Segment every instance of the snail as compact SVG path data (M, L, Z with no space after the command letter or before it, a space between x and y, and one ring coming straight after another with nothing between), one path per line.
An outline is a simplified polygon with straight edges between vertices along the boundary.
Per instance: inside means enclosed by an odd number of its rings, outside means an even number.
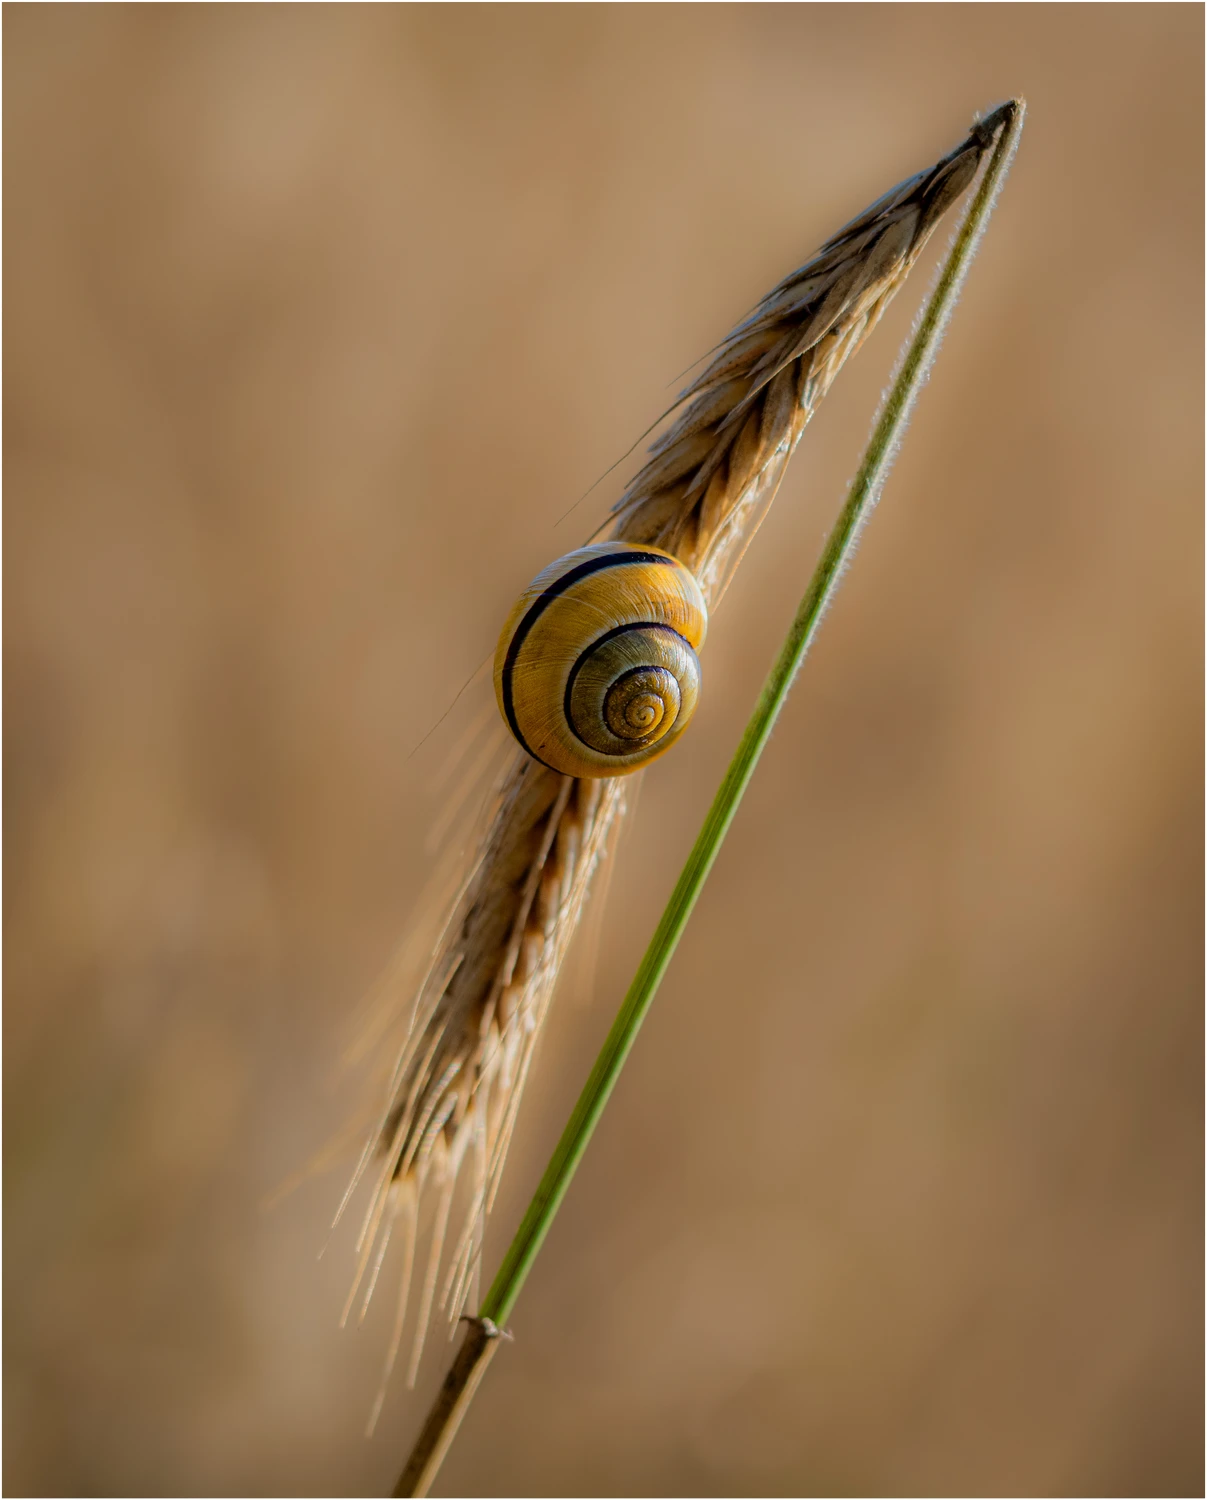
M521 595L502 629L495 657L494 682L501 714L523 749L550 769L578 777L615 777L636 771L671 747L687 727L697 704L701 676L697 654L707 631L707 607L695 577L678 559L656 547L609 541L582 547L547 566Z

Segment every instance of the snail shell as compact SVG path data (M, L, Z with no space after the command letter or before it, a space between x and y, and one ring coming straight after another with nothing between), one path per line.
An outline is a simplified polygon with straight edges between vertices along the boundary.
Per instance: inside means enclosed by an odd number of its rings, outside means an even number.
M496 652L494 678L499 707L515 738L530 755L556 771L580 777L613 777L633 772L667 750L685 730L696 707L701 677L696 653L706 636L707 608L692 572L670 554L654 547L611 541L580 548L546 567L520 596L503 629Z

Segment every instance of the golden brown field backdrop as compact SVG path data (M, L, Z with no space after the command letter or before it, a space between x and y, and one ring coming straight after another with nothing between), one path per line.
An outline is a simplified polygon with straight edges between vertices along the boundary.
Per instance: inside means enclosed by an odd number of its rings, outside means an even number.
M315 1262L346 1173L315 1177L269 1214L260 1201L344 1122L357 1097L336 1069L358 1001L387 960L427 879L436 781L489 685L407 758L487 652L516 593L544 563L582 541L636 464L622 465L565 524L553 523L665 405L680 372L847 218L958 141L975 111L1022 92L1030 106L1021 152L888 489L762 765L646 1028L438 1485L440 1494L1202 1493L1202 1454L1202 9L1196 6L687 6L5 7L5 1491L12 1494L385 1493L446 1357L436 1338L415 1395L394 1383L374 1442L361 1439L388 1330L385 1304L357 1332L336 1330L353 1260L347 1231ZM612 882L595 976L562 988L537 1062L487 1244L493 1270L653 926L857 462L876 402L944 234L807 429L777 501L709 632L701 707L684 743L649 771Z

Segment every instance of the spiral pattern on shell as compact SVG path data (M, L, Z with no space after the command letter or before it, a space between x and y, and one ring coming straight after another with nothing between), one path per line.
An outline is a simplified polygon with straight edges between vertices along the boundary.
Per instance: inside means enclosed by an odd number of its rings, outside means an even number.
M530 755L556 771L580 777L611 777L633 772L670 748L685 730L695 710L701 680L697 652L707 632L707 608L692 572L670 554L654 547L611 541L580 548L545 568L521 595L503 628L496 653L494 679L500 709L515 738Z

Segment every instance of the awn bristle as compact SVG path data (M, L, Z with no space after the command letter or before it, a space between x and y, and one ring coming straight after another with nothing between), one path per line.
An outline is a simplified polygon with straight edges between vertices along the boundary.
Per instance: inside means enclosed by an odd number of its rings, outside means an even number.
M348 1194L367 1172L375 1185L358 1244L359 1262L348 1311L361 1291L367 1307L392 1232L404 1242L401 1288L377 1413L399 1348L420 1238L420 1208L432 1201L408 1383L413 1383L436 1296L453 1321L476 1296L483 1237L529 1068L561 962L578 923L591 881L625 806L625 781L564 778L518 752L500 785L478 852L432 954L426 978L410 1006L407 1036ZM648 460L614 508L609 535L670 550L695 572L709 605L714 607L773 498L792 448L839 370L879 319L944 213L970 184L992 134L980 125L939 163L899 184L822 246L813 258L778 284L718 347L703 371L675 402L676 419L650 448ZM467 1158L472 1162L457 1239L440 1275L454 1195Z

